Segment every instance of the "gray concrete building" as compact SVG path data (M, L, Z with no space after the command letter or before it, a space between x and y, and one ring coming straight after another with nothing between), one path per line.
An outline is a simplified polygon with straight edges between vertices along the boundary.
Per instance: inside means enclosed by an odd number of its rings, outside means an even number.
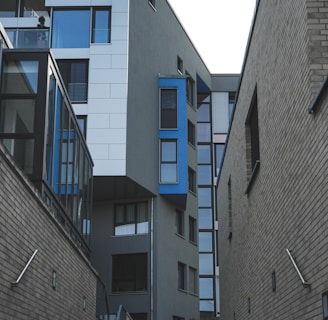
M259 0L257 6L246 54L231 127L217 190L219 229L219 248L221 303L221 320L252 319L328 319L327 298L328 294L327 237L327 160L328 154L327 143L328 131L327 68L328 1L307 0L274 1L270 0Z

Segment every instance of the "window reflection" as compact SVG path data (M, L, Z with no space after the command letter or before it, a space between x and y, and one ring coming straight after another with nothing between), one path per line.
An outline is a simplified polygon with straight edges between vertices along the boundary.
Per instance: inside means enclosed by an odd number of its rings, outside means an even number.
M53 48L85 48L89 47L90 31L90 10L55 10L53 13L53 22L52 45Z
M213 249L213 245L212 232L199 232L199 251L202 252L211 252Z
M213 274L213 255L211 254L205 254L201 253L203 254L199 254L199 271L200 275L209 275Z

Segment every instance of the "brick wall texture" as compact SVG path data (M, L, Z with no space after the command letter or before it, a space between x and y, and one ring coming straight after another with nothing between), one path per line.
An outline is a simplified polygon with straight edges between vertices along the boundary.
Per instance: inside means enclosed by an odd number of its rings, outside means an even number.
M32 185L22 173L16 170L8 154L4 154L4 149L0 144L0 319L4 320L69 319L86 319L90 320L96 318L96 305L95 307L97 278L93 268L87 260L73 243L62 228L56 221L43 203ZM15 281L36 249L38 252L18 285L14 287L10 284ZM54 270L57 276L56 289L52 289L52 274ZM86 298L86 309L82 308L84 297Z
M274 319L284 320L301 319L323 319L322 294L328 290L328 100L326 92L312 115L308 111L322 85L328 69L328 0L259 0L255 22L244 69L234 116L218 188L219 248L221 307L221 320ZM248 178L246 148L245 123L255 88L257 88L260 156L260 168L248 193L244 193L248 185ZM310 288L304 288L285 250L291 251L304 278L311 284ZM232 240L229 240L229 180L231 184ZM272 289L272 272L276 274L276 290Z

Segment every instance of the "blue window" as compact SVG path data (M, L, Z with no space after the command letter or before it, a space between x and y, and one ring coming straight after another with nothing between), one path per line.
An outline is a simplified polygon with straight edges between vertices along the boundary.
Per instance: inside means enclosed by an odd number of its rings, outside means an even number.
M55 10L53 14L53 22L52 45L53 48L85 48L89 47L90 37L90 10L84 9L86 10Z
M162 140L161 143L161 158L160 177L160 181L163 183L176 183L178 179L177 176L177 140Z
M92 43L109 43L110 41L110 36L111 12L110 8L94 8L93 11L92 35Z
M161 126L159 126L163 129L176 129L177 127L177 89L161 89Z

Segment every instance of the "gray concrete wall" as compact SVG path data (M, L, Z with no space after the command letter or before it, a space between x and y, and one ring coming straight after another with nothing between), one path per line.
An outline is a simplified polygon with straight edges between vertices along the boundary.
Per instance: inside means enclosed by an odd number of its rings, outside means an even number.
M318 73L323 74L328 62L325 45L327 40L327 24L323 23L327 17L328 1L293 0L283 1L261 0L247 57L218 189L219 220L221 228L219 232L219 246L221 293L221 320L250 319L322 319L322 293L328 290L327 247L327 171L328 103L326 94L323 102L313 115L307 113L315 94L322 83L323 78L317 78ZM248 184L245 127L245 122L256 85L258 94L258 112L260 155L260 168L249 192L245 193ZM304 288L286 252L287 248L291 250L304 277L311 285L311 290ZM231 178L232 238L229 242L229 210L228 187ZM276 273L276 291L272 290L272 272ZM321 39L313 40L314 34Z
M48 209L43 203L32 184L15 166L8 154L4 153L4 149L0 144L0 281L0 319L17 319L21 320L42 319L65 319L88 320L96 318L96 294L97 276L92 266L75 245L65 231L57 222ZM36 249L38 252L20 282L18 286L12 287L10 283L15 281ZM54 270L57 276L56 289L52 289L52 274ZM82 309L84 296L86 300L86 310Z

